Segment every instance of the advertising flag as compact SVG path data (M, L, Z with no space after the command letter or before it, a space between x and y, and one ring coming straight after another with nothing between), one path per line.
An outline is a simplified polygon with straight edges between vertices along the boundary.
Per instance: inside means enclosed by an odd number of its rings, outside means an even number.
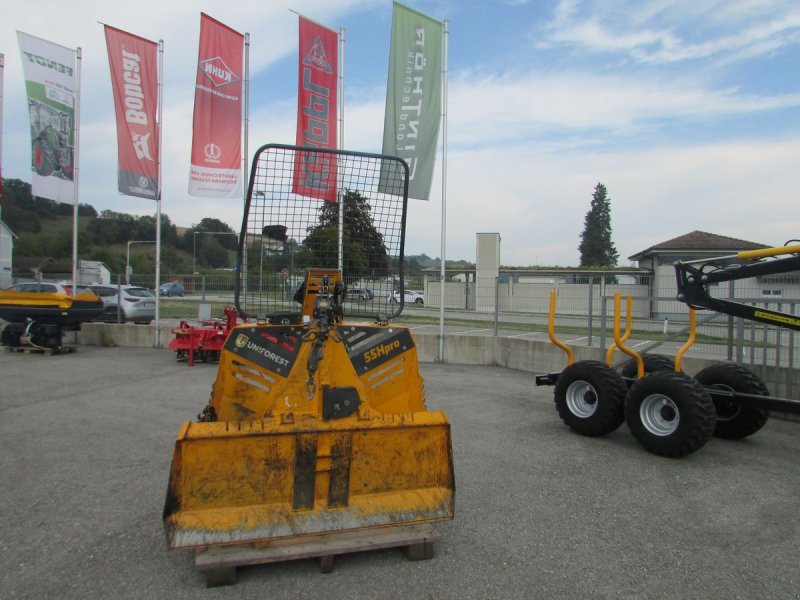
M393 10L392 31L382 153L404 158L409 166L409 197L425 200L429 197L433 174L441 113L441 73L442 23L395 2ZM384 173L384 177L391 179L392 174Z
M337 105L338 49L338 33L301 16L299 20L299 65L296 145L334 149L337 147ZM337 167L335 157L328 155L323 158L315 154L298 152L295 159L292 191L297 194L329 201L336 201L337 185Z
M242 85L244 36L201 12L200 38L195 93L189 195L204 197L242 198Z
M159 192L159 125L157 121L158 85L158 47L157 43L106 25L105 32L116 116L118 151L118 191L125 195L147 198L157 200Z
M76 51L17 31L26 85L30 121L32 166L32 194L60 202L75 203L74 171L76 106Z

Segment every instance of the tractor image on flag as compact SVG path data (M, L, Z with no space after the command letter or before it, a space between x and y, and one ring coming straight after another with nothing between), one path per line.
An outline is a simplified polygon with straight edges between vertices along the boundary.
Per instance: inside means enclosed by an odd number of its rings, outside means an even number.
M330 571L334 554L394 546L407 547L409 559L431 558L437 533L431 523L454 518L455 487L450 426L444 412L428 410L414 340L409 329L390 323L403 310L403 302L389 304L387 298L398 281L402 292L408 173L407 163L395 157L297 146L265 145L257 151L253 163L239 244L236 310L247 322L232 328L223 347L210 400L195 422L185 421L176 440L163 516L168 547L173 550L195 549L195 567L205 573L209 586L234 582L237 565L319 556L322 571ZM294 161L301 152L316 164L337 164L338 193L334 202L293 193ZM349 302L346 290L368 286L376 291L372 299ZM393 182L386 182L386 171L399 174Z
M49 176L56 172L65 179L73 179L73 149L67 142L68 134L72 127L72 120L70 115L52 108L40 102L33 100L29 100L29 110L31 117L31 122L37 124L32 129L32 158L34 171L42 176Z

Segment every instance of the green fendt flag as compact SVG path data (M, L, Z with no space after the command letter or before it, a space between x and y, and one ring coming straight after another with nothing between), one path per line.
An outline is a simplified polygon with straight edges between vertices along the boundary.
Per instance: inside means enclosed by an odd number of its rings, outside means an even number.
M76 51L18 31L18 38L28 99L28 110L30 118L32 164L32 194L60 202L74 202L75 145L76 105Z
M382 153L404 158L409 166L409 197L427 200L431 189L441 114L441 75L442 23L398 3L394 3L391 44ZM390 173L382 173L381 191L389 192L389 182L394 179Z

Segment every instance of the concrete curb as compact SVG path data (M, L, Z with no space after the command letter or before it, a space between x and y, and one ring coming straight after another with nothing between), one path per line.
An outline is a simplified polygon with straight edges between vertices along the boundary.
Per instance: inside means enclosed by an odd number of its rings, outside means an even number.
M546 340L541 340L488 336L447 334L444 343L444 362L455 364L497 366L533 373L558 372L566 366L565 353ZM175 335L171 332L175 324L160 325L160 344L156 344L156 326L127 324L85 323L79 332L67 335L75 338L70 343L94 346L155 347L166 348ZM418 348L418 355L421 362L438 362L439 344L439 333L412 332ZM575 360L604 360L604 354L598 347L574 346ZM718 361L712 359L684 358L684 371L692 374ZM622 353L616 352L615 360L624 359Z

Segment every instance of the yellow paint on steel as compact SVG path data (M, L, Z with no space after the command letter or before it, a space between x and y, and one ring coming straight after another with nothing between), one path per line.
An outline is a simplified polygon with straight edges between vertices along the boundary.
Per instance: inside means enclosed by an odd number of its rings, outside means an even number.
M630 336L632 329L632 304L633 300L631 295L627 295L626 331L624 336L620 335L621 294L617 291L614 298L614 345L623 352L636 360L637 366L637 378L641 379L644 375L644 365L642 357L635 351L625 346L625 342ZM609 365L611 365L610 356L615 346L612 346L607 354L606 360Z
M766 312L762 310L754 310L754 317L765 319L778 323L797 327L800 326L800 319L787 315L775 314L770 312Z
M407 328L377 324L358 324L359 336L345 344L343 323L324 325L314 321L304 326L245 324L233 329L222 352L210 402L217 421L184 423L176 440L163 518L168 547L174 549L267 541L271 539L453 519L455 488L450 427L444 412L428 411L413 338ZM346 389L346 398L358 397L357 409L324 419L325 393ZM322 291L308 290L305 299ZM314 308L307 300L303 311Z
M333 291L335 285L341 278L341 273L336 269L311 268L306 271L303 306L301 312L303 316L313 317L314 307L317 296L325 291ZM323 289L326 284L329 290Z
M449 423L441 411L406 415L361 415L344 423L308 419L293 425L280 425L277 421L245 424L238 428L225 423L192 423L183 439L177 440L164 519L169 547L173 549L246 542L390 525L440 521L453 518L455 491ZM297 462L297 440L299 436L313 437L316 444L313 506L300 510L293 508ZM346 505L334 506L329 501L332 473L331 436L346 438L350 448L347 484L349 488Z
M796 254L800 253L800 244L795 244L793 245L767 248L763 249L744 251L739 252L736 256L741 260L751 260L768 257L790 254Z
M552 291L550 295L548 326L548 336L552 343L564 351L567 355L567 364L570 365L574 363L574 354L571 348L556 338L554 331L554 327L556 300L557 295L555 291Z
M368 399L368 403L373 409L386 413L406 413L426 410L423 380L419 374L416 346L402 352L379 368L360 374L356 373L344 344L330 340L324 346L324 358L319 362L312 395L308 393L309 373L307 367L313 342L302 342L298 339L293 342L301 345L292 370L279 374L265 369L246 357L226 351L221 354L218 375L212 390L211 403L219 421L244 421L261 418L267 414L293 413L298 414L321 414L324 388L354 387L362 400ZM245 324L233 329L229 335L235 340L239 332L252 330L252 326ZM391 329L383 325L360 325L377 331ZM314 327L304 330L313 336L319 334L319 329ZM266 334L274 327L264 326L255 329ZM395 331L403 329L393 325Z
M696 318L695 309L689 306L689 329L690 333L686 343L680 348L676 354L675 361L675 372L681 372L681 364L683 356L694 343L696 336Z
M626 328L624 333L621 338L623 344L629 338L632 332L632 298L630 295L627 299ZM611 367L613 360L613 352L618 346L615 340L606 352L605 360L607 365ZM615 314L619 314L620 308L619 306L615 306Z
M94 302L101 302L100 297L89 291L84 291L79 293L74 297L69 294L65 294L54 292L24 292L13 290L0 291L0 305L30 306L33 307L51 307L66 310L70 309L75 301Z

